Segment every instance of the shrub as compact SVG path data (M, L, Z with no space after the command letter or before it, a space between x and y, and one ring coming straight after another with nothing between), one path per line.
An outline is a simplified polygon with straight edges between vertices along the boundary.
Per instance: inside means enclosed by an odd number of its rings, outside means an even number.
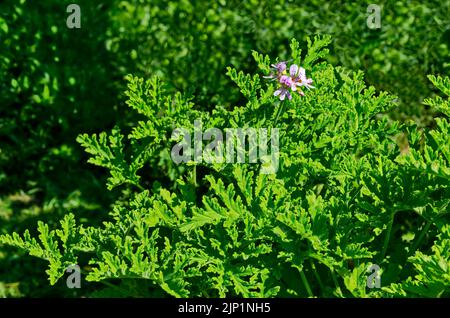
M0 219L0 233L23 230L35 223L37 218L53 223L69 210L76 209L81 213L108 206L109 198L100 192L101 172L84 168L85 157L74 140L79 133L108 128L119 122L120 111L111 111L118 99L115 93L114 72L109 65L109 54L104 45L105 37L104 30L108 25L107 15L102 6L88 6L89 1L79 1L83 8L82 19L89 27L73 30L66 27L66 8L70 1L51 0L41 1L8 1L0 2ZM36 273L40 263L28 263L16 253L1 249L0 254L0 279L17 294L16 286L27 296L50 291L36 287L45 284L45 276L42 280ZM90 193L99 193L95 197ZM95 221L91 214L91 222Z
M422 125L430 124L432 120L430 112L420 104L433 91L425 75L448 72L449 38L449 3L444 1L376 1L381 10L381 29L371 29L367 26L368 2L351 3L333 2L318 0L300 2L267 0L263 1L181 1L129 0L111 8L112 31L108 41L110 50L116 53L121 60L116 62L124 73L131 73L145 77L157 75L164 80L172 92L181 91L194 95L197 105L207 109L212 105L219 104L226 105L245 102L238 93L233 93L232 84L222 71L229 65L249 73L255 73L258 67L248 57L248 51L255 50L279 57L289 56L289 44L287 39L294 37L303 39L313 34L332 34L333 38L329 60L333 65L342 65L350 69L362 69L365 73L367 82L378 89L388 91L398 96L400 105L391 116L403 120L412 118Z
M103 225L90 225L77 223L73 214L67 214L61 221L60 229L54 230L41 221L38 226L39 236L36 240L27 230L22 237L17 234L0 236L0 242L27 250L30 254L47 260L50 265L47 272L53 285L61 278L69 264L81 264L89 282L104 282L106 287L95 292L93 296L197 296L214 297L331 296L338 297L449 296L449 175L449 100L438 97L426 103L442 113L434 129L419 130L414 123L401 124L381 115L396 105L393 96L365 86L362 72L352 72L319 60L327 55L328 36L307 42L308 54L303 57L298 41L291 41L291 57L294 63L302 65L312 77L316 88L283 102L273 95L276 88L272 82L262 82L259 75L246 74L230 68L227 74L237 86L246 103L228 110L218 105L210 112L198 110L193 102L182 94L167 92L159 79L128 78L128 106L140 114L141 120L129 131L117 128L108 133L78 136L78 140L91 156L90 163L109 169L108 189L123 189ZM277 174L260 174L261 164L213 164L193 162L177 165L170 160L170 150L176 141L171 134L176 127L184 127L192 132L194 119L202 119L203 128L280 128L280 166ZM382 269L382 289L367 289L367 268L374 263ZM268 75L270 58L254 51L253 55L263 75ZM429 77L445 95L450 96L449 78ZM402 132L408 136L408 146L401 150L395 141Z

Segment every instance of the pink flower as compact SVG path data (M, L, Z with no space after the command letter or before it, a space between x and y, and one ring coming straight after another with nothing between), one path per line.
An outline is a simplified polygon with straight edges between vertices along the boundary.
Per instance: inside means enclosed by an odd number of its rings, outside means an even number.
M306 73L305 69L294 64L294 65L291 66L290 70L290 74L293 78L293 80L296 86L302 87L303 86L307 88L307 89L314 88L316 88L315 87L311 85L313 81L312 79L306 77Z
M282 75L279 80L280 83L284 85L292 88L295 85L291 77L284 75Z
M273 64L271 65L273 69L274 69L279 73L281 73L285 71L287 67L287 62L285 61L283 61L276 64Z
M264 78L273 79L271 80L279 79L279 78L283 72L284 74L287 67L285 60L276 64L271 64L271 68L273 72L269 75L268 76L264 76Z
M273 72L269 76L265 76L265 78L269 78L273 80L278 80L280 87L274 92L274 96L279 96L280 100L285 100L286 96L290 101L292 98L290 91L297 92L302 96L306 94L298 87L304 87L308 89L313 88L312 84L313 80L306 77L306 72L304 68L297 65L293 63L289 68L289 74L286 73L287 67L287 62L283 61L276 64L271 64Z
M285 98L287 96L290 101L292 99L292 95L290 94L289 90L284 87L281 87L281 88L277 90L274 92L274 96L279 96L280 100L282 100L282 102Z

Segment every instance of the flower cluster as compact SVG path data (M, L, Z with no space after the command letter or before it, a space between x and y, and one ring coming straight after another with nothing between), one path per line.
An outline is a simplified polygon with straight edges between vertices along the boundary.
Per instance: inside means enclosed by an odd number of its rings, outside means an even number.
M265 78L269 78L273 80L277 80L280 86L274 93L274 96L279 96L280 100L283 100L287 97L290 101L292 98L290 91L297 92L304 97L304 92L298 87L305 87L308 89L315 87L311 85L313 83L312 79L306 77L306 73L305 69L293 63L289 68L289 75L287 72L287 62L283 61L276 64L271 64L273 73L268 76L265 76Z

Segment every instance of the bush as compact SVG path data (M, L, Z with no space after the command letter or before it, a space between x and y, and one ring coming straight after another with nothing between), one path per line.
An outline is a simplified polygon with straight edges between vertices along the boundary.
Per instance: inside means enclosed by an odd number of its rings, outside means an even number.
M172 95L180 92L194 104L194 109L209 112L218 104L231 111L234 105L244 105L248 101L224 72L229 65L250 74L257 74L258 66L248 54L252 49L285 59L289 54L289 37L305 38L311 34L332 34L331 53L326 58L330 64L365 70L365 82L398 95L400 106L390 113L390 118L405 120L412 117L420 126L433 126L433 108L420 106L423 98L437 92L424 75L448 72L449 4L442 1L380 1L382 28L373 30L367 27L367 3L347 4L318 1L180 1L138 0L77 1L82 10L82 29L69 30L66 26L68 0L17 1L7 0L0 4L0 233L22 232L40 220L54 227L63 214L76 211L78 222L94 226L106 216L102 214L115 199L130 200L128 192L122 194L120 186L108 193L101 188L106 176L102 170L85 164L86 155L75 141L77 135L108 130L115 126L126 135L139 117L126 109L123 77L130 73L146 79L156 75L164 81L166 94ZM45 288L44 262L26 258L22 253L8 247L0 247L0 295L73 295L65 289ZM155 180L172 191L182 169L174 166L167 154L149 158L153 164L142 169L153 178L145 181L144 188ZM116 172L117 184L131 181ZM300 42L301 48L306 49L305 42Z
M180 1L128 0L111 10L112 29L117 31L108 41L110 49L126 60L119 63L123 72L148 77L158 74L173 91L182 91L195 96L198 105L206 109L215 104L231 105L244 102L238 93L233 93L232 84L222 71L229 65L249 73L257 72L257 66L248 57L249 50L255 50L275 56L286 57L289 53L288 39L294 37L303 39L312 34L333 34L329 62L355 70L360 69L365 72L367 82L378 89L389 91L399 97L400 107L390 115L402 120L411 118L423 125L428 125L432 122L431 113L421 105L422 100L431 94L433 88L426 79L426 74L438 74L448 72L450 65L447 58L449 54L449 4L444 1L378 1L381 11L381 29L370 29L366 23L370 14L367 2L351 3L333 2L318 0L300 2L267 0L263 1Z
M312 77L316 88L284 102L273 96L276 86L271 82L262 82L258 74L252 75L229 68L228 75L247 102L230 110L218 105L211 112L199 110L191 100L178 93L167 92L158 78L146 80L135 77L128 77L127 104L140 114L141 120L129 130L115 128L109 133L79 136L78 140L91 156L90 163L109 169L108 189L123 189L103 225L88 226L77 223L73 214L67 214L61 221L61 229L53 230L41 221L38 227L39 237L35 240L27 230L22 237L16 234L0 236L0 242L20 248L49 262L48 274L52 285L63 276L66 268L73 264L81 265L90 282L104 282L108 287L96 290L92 296L196 296L215 297L330 296L334 297L449 296L450 234L449 220L450 132L448 99L437 97L425 102L443 114L433 129L419 130L416 124L391 121L383 114L395 106L394 97L364 84L363 72L352 72L319 60L327 54L328 36L307 42L308 54L302 58L299 42L293 40L290 45L292 62L303 66ZM279 129L280 154L278 173L261 174L264 164L211 164L200 162L176 165L170 159L170 151L177 140L172 133L179 126L194 132L193 122L200 118L204 129L215 127L220 129L246 127ZM380 266L383 289L367 289L367 270L370 265ZM450 79L430 76L434 85L450 97ZM264 75L269 73L270 58L254 52L255 61ZM409 144L401 149L394 140L405 133Z
M52 0L42 1L22 1L2 1L0 5L0 143L0 233L23 230L35 224L37 219L56 223L60 216L74 209L81 213L107 207L110 199L101 192L101 173L86 168L84 155L75 142L76 136L82 132L108 128L119 122L121 111L110 111L118 101L113 79L115 73L109 65L110 55L104 45L105 37L104 30L108 25L107 15L102 7L88 6L89 1L79 1L83 7L83 21L91 27L72 31L66 27L66 7L69 1ZM5 290L12 290L16 294L20 292L29 295L52 292L36 287L45 285L45 278L35 274L39 267L34 260L31 264L10 250L0 249L0 281L5 281ZM90 215L90 222L96 219Z

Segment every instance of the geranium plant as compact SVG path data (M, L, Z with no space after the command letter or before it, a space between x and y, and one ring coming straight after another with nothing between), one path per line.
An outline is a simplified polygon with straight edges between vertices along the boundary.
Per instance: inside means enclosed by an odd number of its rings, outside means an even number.
M255 51L253 55L260 68L260 74L246 74L229 67L228 74L248 102L232 107L217 106L210 112L197 110L196 105L181 93L168 94L158 78L146 79L128 76L128 105L142 117L130 131L113 130L95 135L80 135L77 140L91 156L90 163L109 169L108 189L122 193L100 226L77 222L76 214L66 214L58 230L40 222L38 239L28 233L0 236L0 242L27 250L31 255L49 260L48 274L52 285L63 277L68 266L79 264L88 282L102 282L105 288L96 291L93 296L258 297L341 297L448 296L450 291L450 181L450 110L448 97L427 100L427 104L442 113L433 130L420 130L413 123L401 124L382 115L395 106L395 97L365 85L362 72L353 72L321 61L328 53L329 37L318 37L307 43L308 52L303 56L297 41L291 40L291 57L284 57L291 65L286 75L287 66ZM172 131L180 126L193 131L195 119L202 119L203 128L254 128L279 129L279 169L273 174L261 173L262 163L240 163L236 164L200 162L174 163L169 153L177 140L172 139ZM429 77L445 95L450 96L449 78ZM380 288L369 284L369 268L379 267ZM313 80L314 88L297 95L291 92L311 85ZM267 81L261 77L272 75L276 81ZM406 136L407 142L399 143L400 136Z

